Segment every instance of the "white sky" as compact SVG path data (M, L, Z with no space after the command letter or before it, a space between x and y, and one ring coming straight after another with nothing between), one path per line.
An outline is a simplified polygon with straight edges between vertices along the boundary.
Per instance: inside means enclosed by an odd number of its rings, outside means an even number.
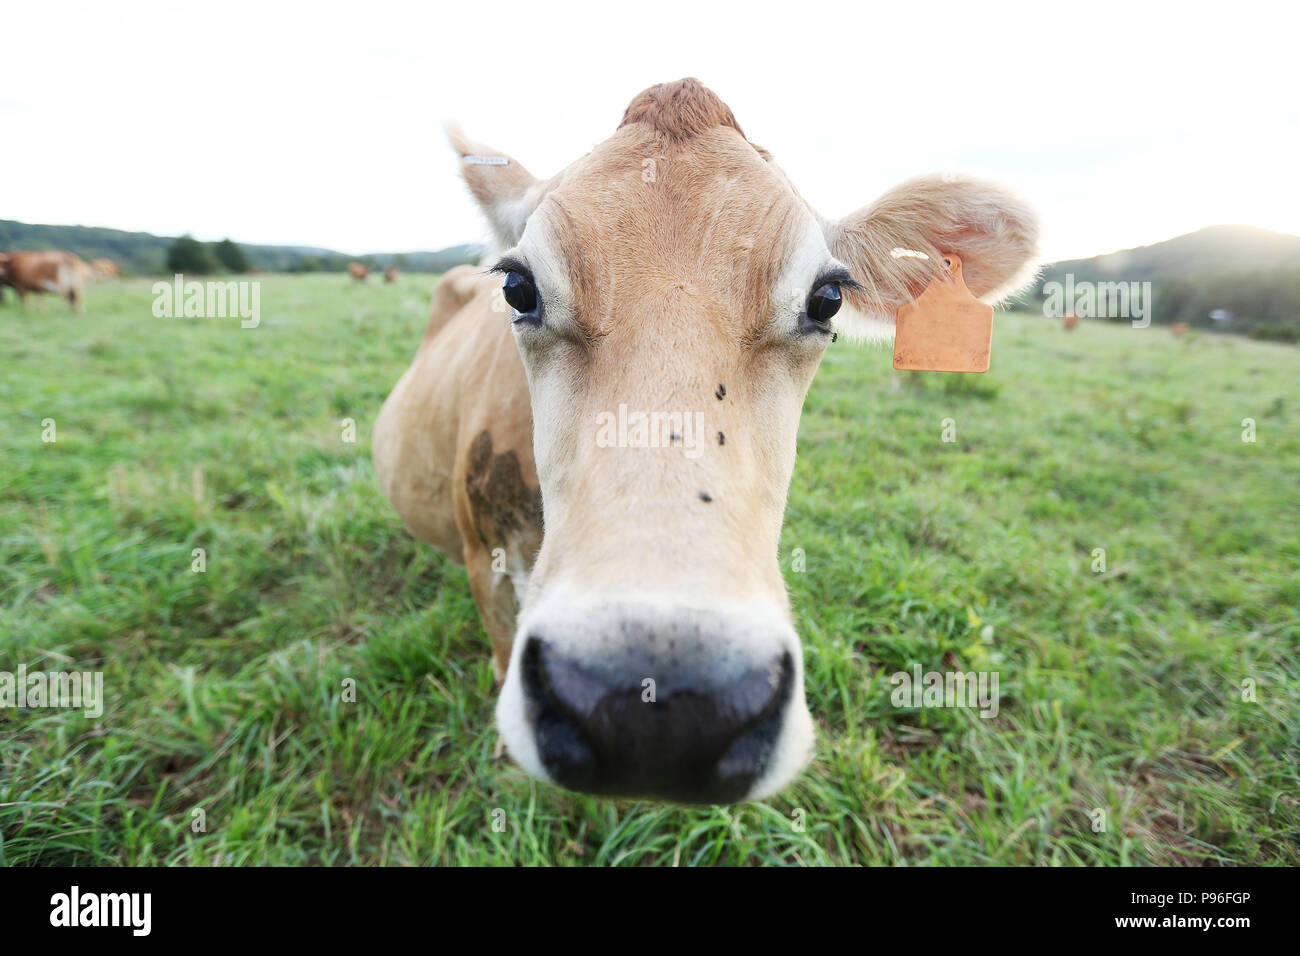
M485 235L440 132L443 119L458 118L471 136L513 155L538 176L555 172L613 132L629 99L648 85L693 74L729 103L749 138L771 150L807 199L826 215L843 216L911 174L962 169L1006 181L1036 202L1044 216L1046 256L1065 259L1159 241L1209 224L1242 222L1300 235L1300 106L1294 8L1290 4L976 3L835 4L642 0L593 3L460 0L451 4L346 3L4 2L0 57L0 218L92 225L247 242L322 246L350 253L435 249Z

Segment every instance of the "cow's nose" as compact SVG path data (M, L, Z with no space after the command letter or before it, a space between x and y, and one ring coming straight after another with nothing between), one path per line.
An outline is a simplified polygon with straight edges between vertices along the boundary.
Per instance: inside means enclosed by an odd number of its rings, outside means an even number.
M570 789L602 795L657 798L687 803L728 803L744 798L763 771L780 731L792 690L795 669L788 652L753 667L730 667L727 679L711 678L698 667L675 670L613 661L576 661L539 637L530 637L521 658L523 687L540 757L553 780Z

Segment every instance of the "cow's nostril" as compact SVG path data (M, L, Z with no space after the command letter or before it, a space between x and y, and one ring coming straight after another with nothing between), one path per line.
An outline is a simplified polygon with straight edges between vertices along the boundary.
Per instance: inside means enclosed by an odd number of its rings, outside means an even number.
M540 757L552 779L571 789L611 795L656 797L692 803L731 802L744 797L761 774L778 737L792 692L795 667L788 652L771 660L767 666L734 669L731 674L712 677L696 668L684 673L645 662L575 661L548 642L530 635L521 663L524 689Z
M528 718L533 726L539 752L548 771L557 781L573 780L572 789L586 790L595 770L595 757L576 725L565 713L551 686L547 669L543 664L544 644L539 638L529 637L522 660L522 673Z

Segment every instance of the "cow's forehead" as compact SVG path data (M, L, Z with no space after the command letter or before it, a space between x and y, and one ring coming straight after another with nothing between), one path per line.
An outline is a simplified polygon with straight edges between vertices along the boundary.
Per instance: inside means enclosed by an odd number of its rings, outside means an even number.
M555 261L563 262L576 312L589 323L613 323L621 312L611 299L653 295L662 287L675 284L716 301L724 297L729 310L758 319L795 245L805 240L813 215L785 181L735 128L718 126L681 140L664 137L651 127L626 126L573 166L537 210L530 227L534 240L547 243Z

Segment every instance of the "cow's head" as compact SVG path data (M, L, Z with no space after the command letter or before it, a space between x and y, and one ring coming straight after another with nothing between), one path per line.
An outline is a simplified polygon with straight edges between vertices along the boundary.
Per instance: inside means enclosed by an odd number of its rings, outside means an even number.
M726 802L772 794L790 781L810 756L815 732L804 697L801 650L778 560L778 545L802 405L814 373L836 330L858 338L890 336L896 310L927 286L944 251L960 255L967 284L978 297L993 298L1027 278L1037 232L1033 213L1012 194L985 182L947 176L912 180L839 222L822 219L804 202L766 152L747 141L726 104L696 80L653 87L635 98L612 137L550 180L538 181L513 160L450 131L468 183L503 248L497 265L531 391L535 451L544 507L544 540L530 582L496 716L509 750L527 771L575 790L696 802Z

